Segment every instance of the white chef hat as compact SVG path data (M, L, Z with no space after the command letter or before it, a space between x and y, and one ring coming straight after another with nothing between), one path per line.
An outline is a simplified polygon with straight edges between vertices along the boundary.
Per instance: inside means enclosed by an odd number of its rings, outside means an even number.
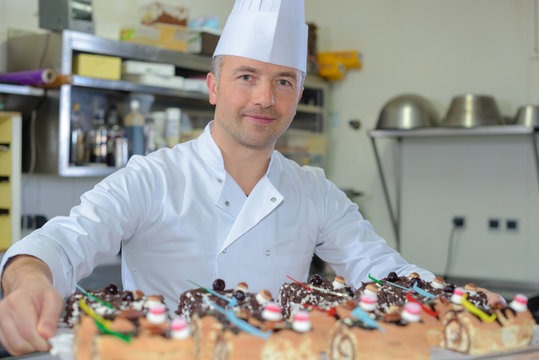
M269 63L295 68L306 72L308 28L305 23L304 0L236 0L235 4L224 28L215 51L213 55L234 55Z

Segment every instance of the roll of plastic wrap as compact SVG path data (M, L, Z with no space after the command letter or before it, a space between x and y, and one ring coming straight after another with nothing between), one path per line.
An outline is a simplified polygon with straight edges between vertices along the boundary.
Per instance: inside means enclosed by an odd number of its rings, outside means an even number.
M40 69L36 70L33 70L14 72L0 74L0 82L6 82L15 84L36 86L37 85L42 85L49 84L55 81L57 74L53 69Z

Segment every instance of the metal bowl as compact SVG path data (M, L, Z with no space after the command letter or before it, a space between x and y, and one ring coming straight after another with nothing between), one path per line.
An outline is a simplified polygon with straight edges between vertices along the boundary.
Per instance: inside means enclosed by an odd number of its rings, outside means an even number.
M533 105L527 105L519 108L515 117L514 122L515 125L518 125L530 127L539 127L539 106Z
M470 94L464 94L466 95L457 96L453 98L446 116L442 122L442 126L447 127L460 127L469 128L478 126L499 125L505 124L502 116L501 116L496 103L493 97L489 96Z
M410 129L424 127L434 127L439 125L439 116L429 101L421 96L413 94L405 94L396 97L388 101L383 107L380 113L377 124L376 129Z

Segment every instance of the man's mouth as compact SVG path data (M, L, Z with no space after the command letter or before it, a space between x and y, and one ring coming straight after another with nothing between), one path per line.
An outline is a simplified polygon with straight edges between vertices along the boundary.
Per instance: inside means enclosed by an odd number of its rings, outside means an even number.
M244 114L244 117L257 124L259 124L263 125L271 123L275 118L275 117L267 115L259 114Z

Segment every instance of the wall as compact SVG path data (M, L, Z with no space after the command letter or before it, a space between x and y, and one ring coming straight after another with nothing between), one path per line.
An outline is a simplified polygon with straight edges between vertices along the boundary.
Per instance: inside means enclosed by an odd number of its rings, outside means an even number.
M370 219L379 233L394 247L395 243L367 132L375 127L378 114L385 101L401 93L417 93L428 98L443 117L453 96L469 92L494 95L503 114L512 117L520 105L527 103L539 104L539 61L530 57L530 0L433 0L339 0L331 3L326 0L306 0L306 19L318 25L318 50L360 50L364 56L364 68L347 74L344 81L333 83L330 104L332 115L329 122L330 148L327 174L338 186L352 188L366 192L359 202L366 217ZM404 255L410 260L438 272L443 271L452 216L466 215L468 225L456 236L457 255L453 269L455 274L492 278L515 278L532 281L538 270L532 255L537 252L539 197L529 139L521 137L442 139L405 140L403 148L403 186L401 235ZM28 185L27 208L64 214L71 205L77 203L80 193L93 185L92 180L68 180L45 176L33 176ZM6 36L7 27L37 29L37 0L0 0L0 21L0 45ZM101 18L117 21L136 18L133 2L94 0L96 11ZM215 12L223 23L233 1L190 0L170 1L190 7L192 16ZM394 196L395 142L383 139L380 143L381 154ZM509 232L504 227L498 232L487 231L486 220L490 217L519 219L518 232ZM69 189L70 196L61 201L49 201L58 181ZM360 119L362 126L357 132L348 126L348 119ZM500 264L509 265L510 270L504 270Z
M329 177L341 187L354 187L367 193L360 203L377 231L394 245L395 241L367 132L375 127L380 108L391 98L401 93L414 93L428 97L443 118L453 96L466 93L488 94L494 96L503 115L514 116L518 107L528 103L539 104L539 61L530 57L531 0L506 1L502 0L450 1L408 0L337 1L328 6L324 0L308 0L307 18L315 21L319 27L319 50L361 50L365 66L359 71L349 72L344 81L332 83ZM530 137L437 138L403 141L403 185L401 230L402 252L407 259L440 273L444 271L452 216L465 215L467 222L465 229L458 231L455 240L455 256L450 274L483 278L534 281L539 266L533 254L537 254L539 203L537 175L535 171ZM395 204L396 141L380 139L378 143L393 200ZM502 219L514 218L519 220L519 231L507 231L504 224L499 231L488 231L486 220L491 217ZM348 126L348 119L360 119L363 125L358 132Z

